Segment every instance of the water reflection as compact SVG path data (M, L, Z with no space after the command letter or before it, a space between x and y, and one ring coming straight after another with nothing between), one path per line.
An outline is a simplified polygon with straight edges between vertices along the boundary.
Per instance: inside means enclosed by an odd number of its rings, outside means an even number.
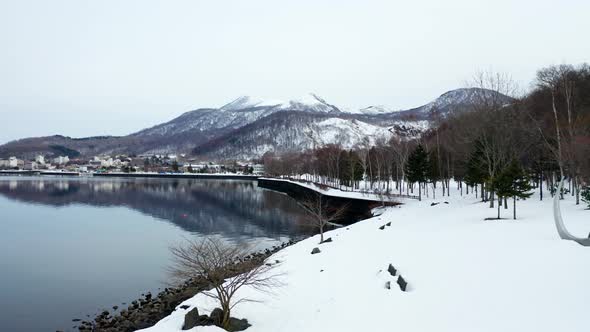
M66 206L74 204L82 204L102 207L125 206L151 216L166 220L192 233L211 234L223 234L227 236L250 237L278 237L286 235L303 234L309 231L302 227L300 208L289 198L275 192L259 189L254 181L226 180L158 179L51 178L24 178L17 180L2 181L0 177L0 195L23 202L55 206Z
M304 236L313 230L302 225L302 212L294 201L286 195L258 188L256 182L231 180L150 179L8 177L0 176L0 306L0 331L36 331L75 330L72 318L85 318L106 308L134 300L144 291L156 292L158 287L164 287L168 276L165 269L171 260L168 247L190 236L216 236L228 241L241 242L270 246L294 237Z

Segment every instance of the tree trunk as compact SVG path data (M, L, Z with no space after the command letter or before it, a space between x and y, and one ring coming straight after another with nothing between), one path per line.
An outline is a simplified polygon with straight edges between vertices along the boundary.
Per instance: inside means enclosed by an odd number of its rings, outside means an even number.
M224 305L222 309L223 311L222 326L225 330L229 330L230 314L230 309L228 305Z
M543 198L543 172L541 172L540 175L540 185L539 183L540 191L540 199L542 202Z
M418 189L419 193L419 201L421 201L421 187L420 183L418 183L418 187L419 191Z
M500 210L500 205L499 203L497 207L498 213L498 219L500 219L500 212L501 208Z
M482 201L486 202L485 201L484 194L484 185L482 182L481 187L481 197Z
M516 196L513 196L513 219L516 220Z

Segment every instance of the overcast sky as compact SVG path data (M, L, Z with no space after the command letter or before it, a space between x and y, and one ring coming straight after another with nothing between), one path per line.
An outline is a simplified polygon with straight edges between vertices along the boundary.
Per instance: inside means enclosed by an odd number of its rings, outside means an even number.
M523 88L528 88L538 68L552 64L590 62L590 43L586 40L590 27L590 0L454 1L364 1L276 0L211 1L37 0L0 0L0 143L21 137L61 134L77 137L103 134L123 135L173 118L188 110L204 107L218 107L241 95L275 99L291 99L314 91L334 105L353 108L384 105L402 109L421 105L450 89L461 87L479 70L509 72Z

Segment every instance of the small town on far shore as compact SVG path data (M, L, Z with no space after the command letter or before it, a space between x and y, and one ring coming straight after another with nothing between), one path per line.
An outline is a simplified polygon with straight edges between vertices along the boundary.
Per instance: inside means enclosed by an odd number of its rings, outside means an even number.
M264 165L260 163L235 161L222 162L204 161L190 158L183 154L169 154L163 155L152 154L148 155L118 155L114 156L106 155L95 156L91 158L71 158L67 156L48 157L43 155L38 155L33 159L22 159L12 156L7 159L0 159L0 171L39 171L64 172L85 174L100 173L126 173L145 172L166 174L171 173L228 174L260 175L264 174Z

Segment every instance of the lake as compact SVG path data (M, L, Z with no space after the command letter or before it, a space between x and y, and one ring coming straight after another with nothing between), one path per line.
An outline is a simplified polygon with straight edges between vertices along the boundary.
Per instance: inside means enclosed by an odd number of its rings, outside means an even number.
M256 181L191 179L153 179L66 177L14 177L0 176L0 331L38 331L75 330L73 319L87 319L115 305L122 307L149 291L156 294L159 289L169 286L167 271L171 258L168 248L189 238L215 236L236 244L251 245L261 249L310 234L313 230L305 226L303 213L294 200L283 194L259 188Z

